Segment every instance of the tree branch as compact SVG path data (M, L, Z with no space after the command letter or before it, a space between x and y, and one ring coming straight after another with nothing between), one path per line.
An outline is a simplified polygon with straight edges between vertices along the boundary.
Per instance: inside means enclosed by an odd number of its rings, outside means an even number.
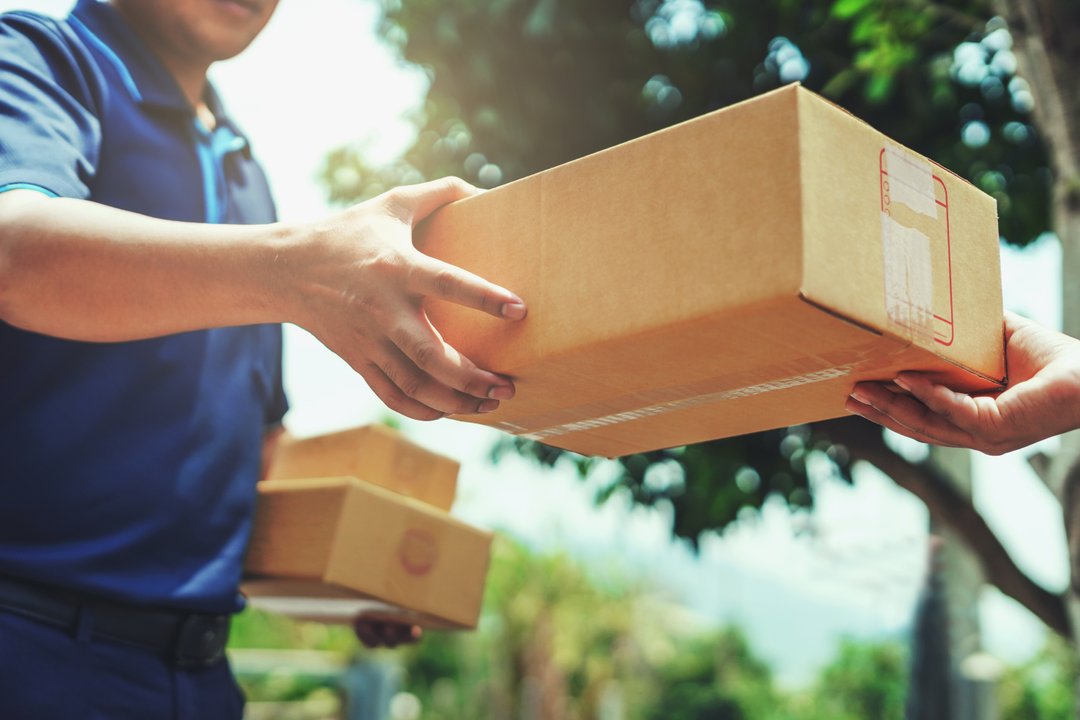
M932 515L956 531L980 560L988 581L1006 595L1019 602L1063 638L1072 639L1072 631L1063 596L1047 590L1028 577L1013 561L1003 545L968 499L957 492L945 476L928 463L913 465L885 445L881 428L857 418L847 418L832 422L823 428L831 440L846 446L852 458L869 462L894 480L897 484L923 500Z
M1058 493L1054 489L1052 481L1052 457L1041 451L1036 451L1027 457L1027 463L1036 475L1056 497Z

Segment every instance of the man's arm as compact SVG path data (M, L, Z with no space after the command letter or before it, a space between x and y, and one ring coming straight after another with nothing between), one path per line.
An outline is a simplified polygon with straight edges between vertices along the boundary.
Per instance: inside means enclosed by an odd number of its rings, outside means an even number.
M183 223L154 219L81 200L48 197L30 190L0 193L0 320L30 331L84 341L124 341L204 328L271 322L292 322L310 331L360 373L388 407L416 419L433 419L451 413L486 412L514 394L512 381L479 368L444 342L429 322L421 304L424 297L441 298L512 320L524 318L525 306L519 297L470 273L419 253L412 243L412 228L439 207L477 192L461 180L451 178L397 189L315 223L247 226Z

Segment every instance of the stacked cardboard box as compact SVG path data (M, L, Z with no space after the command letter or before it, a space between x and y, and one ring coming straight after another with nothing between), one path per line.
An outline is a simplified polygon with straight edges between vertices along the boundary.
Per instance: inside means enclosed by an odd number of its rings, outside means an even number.
M432 452L407 440L397 431L384 425L370 425L302 439L285 436L279 443L267 475L268 480L339 476L359 478L448 512L453 504L460 465L454 460Z
M453 501L458 463L423 449L387 427L371 426L303 440L285 440L278 449L268 479L259 484L258 505L246 562L243 590L253 605L297 617L328 622L350 622L361 614L437 628L458 629L476 627L490 555L491 534L464 524L447 514Z
M421 228L417 243L425 251L520 293L530 308L525 322L506 323L451 304L432 301L428 313L447 341L482 367L517 378L517 397L490 414L460 417L581 453L615 456L841 416L852 385L859 380L889 380L902 370L930 371L959 390L996 390L1005 379L998 239L994 201L959 177L908 150L822 98L798 86L790 86L445 207Z

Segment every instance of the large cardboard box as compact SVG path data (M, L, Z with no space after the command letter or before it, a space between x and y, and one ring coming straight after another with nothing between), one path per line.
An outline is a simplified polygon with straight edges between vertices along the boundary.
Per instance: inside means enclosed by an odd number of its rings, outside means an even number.
M437 628L460 629L476 627L490 557L491 533L471 527L423 503L354 478L331 478L319 480L268 480L259 484L258 506L245 565L243 591L255 606L326 622L351 622L359 613Z
M512 324L439 301L429 304L430 317L445 339L481 366L517 378L518 396L488 415L459 417L585 454L615 456L840 416L855 381L891 379L900 370L927 370L957 388L971 391L996 389L1005 378L998 240L995 201L952 173L901 146L836 106L799 86L790 86L446 207L419 230L418 245L425 251L518 292L530 306L527 320Z
M348 476L359 478L448 511L453 504L460 463L430 451L412 442L395 430L383 425L370 425L303 439L284 437L276 448L267 479L318 478Z

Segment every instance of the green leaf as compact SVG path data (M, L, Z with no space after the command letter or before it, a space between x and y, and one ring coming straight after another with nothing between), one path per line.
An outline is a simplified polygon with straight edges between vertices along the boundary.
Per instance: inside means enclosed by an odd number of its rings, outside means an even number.
M874 0L838 0L833 6L831 11L833 16L842 19L851 19L873 4Z
M872 103L881 103L888 99L891 94L894 81L893 75L884 73L873 73L867 81L865 88L865 94L868 101Z
M856 84L860 80L861 76L853 69L848 68L838 73L826 82L820 91L826 96L832 98L838 98L842 96Z

